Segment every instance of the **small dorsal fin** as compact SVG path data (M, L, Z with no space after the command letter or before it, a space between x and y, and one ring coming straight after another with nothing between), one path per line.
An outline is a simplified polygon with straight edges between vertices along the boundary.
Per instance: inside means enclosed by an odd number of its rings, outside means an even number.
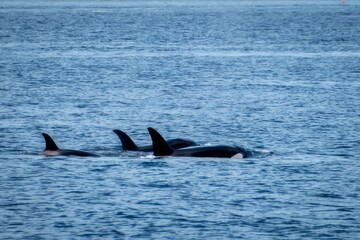
M45 150L48 150L55 151L59 149L54 141L48 134L44 133L42 133L43 136L45 140L45 144L46 144Z
M165 140L155 129L149 127L148 130L150 134L152 140L153 146L154 155L157 156L167 156L171 155L174 151L174 150Z
M116 129L113 130L113 131L119 138L122 144L123 148L123 150L135 151L139 148L138 147L128 135L124 132L120 130Z

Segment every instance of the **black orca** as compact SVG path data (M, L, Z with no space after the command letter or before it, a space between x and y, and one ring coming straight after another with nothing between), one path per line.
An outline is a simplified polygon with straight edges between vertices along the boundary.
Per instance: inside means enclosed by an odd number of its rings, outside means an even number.
M204 157L227 158L246 158L246 150L240 147L234 146L219 145L217 146L203 146L191 147L180 149L173 149L156 130L152 128L148 128L153 144L153 151L155 156L181 156L200 157Z
M43 155L48 156L69 156L69 155L85 157L88 156L98 156L98 155L87 152L75 150L61 149L59 149L54 141L48 134L44 133L42 133L43 137L44 137L46 146L44 151L42 153Z
M123 148L123 150L132 151L140 151L149 152L153 151L153 147L152 145L142 146L137 146L129 136L124 132L120 130L116 129L115 128L114 133L116 133L120 140L122 144ZM166 141L172 148L176 149L183 148L191 146L196 146L197 144L193 141L189 139L185 139L178 138L174 139L170 139Z

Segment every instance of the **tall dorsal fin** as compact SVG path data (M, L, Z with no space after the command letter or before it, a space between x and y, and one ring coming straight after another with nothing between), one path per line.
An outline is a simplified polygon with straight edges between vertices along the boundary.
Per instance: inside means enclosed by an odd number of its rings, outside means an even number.
M116 129L113 130L113 131L119 138L122 144L124 150L136 151L138 148L138 147L128 135L124 132L120 130Z
M48 150L55 151L59 149L54 141L48 134L44 133L42 133L43 136L45 140L45 144L46 144L45 150Z
M153 146L154 155L157 156L167 156L171 155L174 151L174 150L165 140L155 129L149 127L148 130L150 134L152 140Z

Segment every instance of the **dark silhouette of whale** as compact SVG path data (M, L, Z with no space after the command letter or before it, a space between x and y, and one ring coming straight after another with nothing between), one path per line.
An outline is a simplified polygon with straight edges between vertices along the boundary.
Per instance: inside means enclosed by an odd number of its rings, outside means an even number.
M116 133L120 140L122 144L123 148L123 150L132 151L140 151L149 152L153 151L153 147L152 145L142 146L137 146L129 136L124 132L120 130L116 129L113 129L114 133ZM191 146L196 146L197 144L193 141L189 139L175 138L177 139L170 139L166 141L172 148L176 149L183 148Z
M48 156L71 156L69 155L75 156L79 156L83 157L90 156L98 156L98 155L87 152L76 150L63 149L59 149L54 141L48 134L44 133L42 133L43 137L44 137L46 146L44 151L42 153L43 155Z
M153 152L155 156L180 156L199 157L203 157L226 158L246 158L246 150L240 147L234 146L219 145L217 146L201 146L191 147L180 149L173 149L156 130L152 128L148 128L153 144Z

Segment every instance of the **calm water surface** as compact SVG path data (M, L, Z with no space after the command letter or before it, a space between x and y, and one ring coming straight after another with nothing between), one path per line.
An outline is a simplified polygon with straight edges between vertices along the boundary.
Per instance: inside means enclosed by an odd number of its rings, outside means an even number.
M360 81L360 1L316 1L232 1L169 1L13 1L1 0L0 5L0 221L0 239L313 239L360 239ZM247 148L255 154L247 159L155 158L147 153L124 152L112 129L118 128L128 133L139 144L151 143L146 127L154 127L167 138L184 137L193 139L202 145L233 144ZM61 157L47 158L37 154L45 148L41 132L51 134L60 147L90 151L99 154L100 158Z

